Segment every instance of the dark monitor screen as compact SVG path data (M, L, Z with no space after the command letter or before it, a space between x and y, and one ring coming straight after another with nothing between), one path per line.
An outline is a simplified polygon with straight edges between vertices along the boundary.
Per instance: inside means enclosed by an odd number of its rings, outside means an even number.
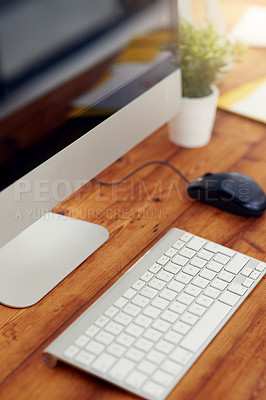
M170 54L163 50L163 45L171 40L177 31L176 19L171 20L171 8L177 0L7 0L0 0L0 190L2 190L76 140L175 70Z

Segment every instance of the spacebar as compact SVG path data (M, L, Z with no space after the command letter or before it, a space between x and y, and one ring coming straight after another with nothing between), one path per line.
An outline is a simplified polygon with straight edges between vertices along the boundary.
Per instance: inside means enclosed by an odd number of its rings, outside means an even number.
M231 307L218 301L217 301L190 332L185 337L180 344L183 347L195 353L215 330L223 320L227 314L231 311Z

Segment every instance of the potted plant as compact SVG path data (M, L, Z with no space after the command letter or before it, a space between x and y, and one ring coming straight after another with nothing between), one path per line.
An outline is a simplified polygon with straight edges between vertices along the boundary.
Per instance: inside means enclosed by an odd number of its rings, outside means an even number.
M222 74L226 72L245 50L245 45L237 41L233 43L228 39L226 35L220 34L214 25L209 22L202 26L196 26L186 20L182 20L179 25L179 30L178 41L167 45L167 50L171 50L175 60L180 65L182 76L182 96L180 108L177 116L170 121L169 128L170 140L176 144L186 147L200 147L205 145L209 142L214 122L216 111L219 92L217 88L214 84L220 78Z

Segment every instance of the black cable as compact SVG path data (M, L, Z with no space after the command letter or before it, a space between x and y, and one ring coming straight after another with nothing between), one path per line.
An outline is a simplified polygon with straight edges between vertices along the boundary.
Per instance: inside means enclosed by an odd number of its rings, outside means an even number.
M104 186L112 186L117 185L123 182L136 173L142 169L146 167L154 164L158 164L167 166L173 170L175 172L187 183L189 183L189 181L176 167L169 163L165 161L159 161L155 160L157 161L153 161L146 163L132 171L132 172L123 178L117 181L111 183L107 182L104 182L95 178L93 178L94 181Z

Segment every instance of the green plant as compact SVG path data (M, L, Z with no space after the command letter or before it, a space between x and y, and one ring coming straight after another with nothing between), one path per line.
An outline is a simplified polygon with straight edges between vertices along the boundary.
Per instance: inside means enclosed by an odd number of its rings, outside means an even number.
M196 98L207 96L212 92L211 87L223 73L227 71L226 67L229 67L234 62L239 61L239 56L246 50L246 46L242 43L238 41L232 43L227 36L219 33L214 25L209 22L205 25L201 26L196 26L186 20L182 20L179 25L179 30L178 41L167 46L168 50L172 50L173 54L178 54L179 47L179 58L182 75L182 91L183 97Z

